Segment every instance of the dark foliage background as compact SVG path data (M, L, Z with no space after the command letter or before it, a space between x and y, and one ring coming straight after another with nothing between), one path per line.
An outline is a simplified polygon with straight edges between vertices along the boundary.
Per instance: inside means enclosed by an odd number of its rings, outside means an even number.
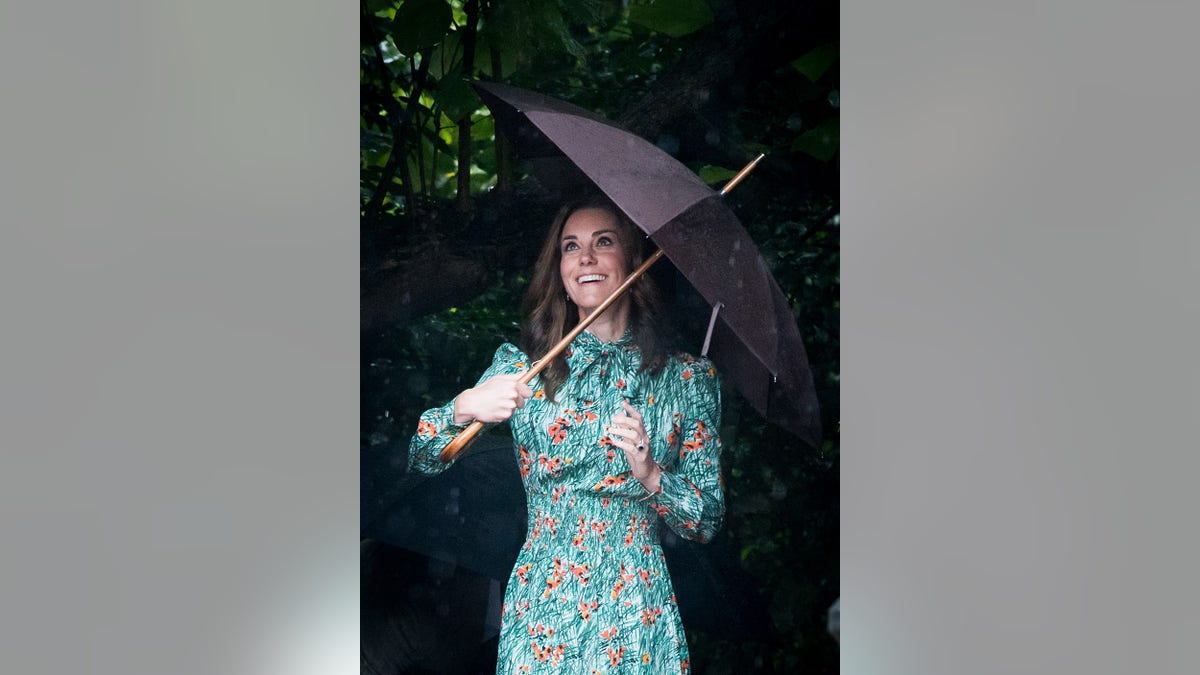
M379 570L385 544L371 539L405 489L404 451L420 412L471 386L500 342L517 338L517 309L538 245L556 204L554 196L525 175L467 81L497 80L556 96L614 119L675 155L710 183L719 184L761 151L768 154L762 165L726 199L758 244L795 310L821 397L825 439L814 449L760 419L732 390L728 391L723 429L729 513L723 534L753 586L738 590L758 598L770 616L771 630L750 637L688 629L696 673L837 672L837 644L826 629L826 614L838 590L839 259L837 3L752 0L658 0L647 2L540 0L363 0L361 7L362 514L364 538L373 554L364 556L364 672L420 672L416 659L397 658L393 632L405 630L396 617L425 602L436 615L438 589L482 587L436 565L415 563L425 574L386 575ZM657 279L673 294L684 347L696 352L708 313L669 270L656 270ZM486 672L489 664L467 659L441 672ZM392 650L392 661L374 657Z

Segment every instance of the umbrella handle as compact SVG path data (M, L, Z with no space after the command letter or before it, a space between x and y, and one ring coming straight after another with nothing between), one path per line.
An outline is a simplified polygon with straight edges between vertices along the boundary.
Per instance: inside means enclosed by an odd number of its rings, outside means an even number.
M485 424L478 421L473 421L439 453L439 459L444 463L449 462L466 449L473 443L475 438L484 428ZM523 374L517 381L522 384L527 384L550 360L557 353L552 350L548 358L544 358Z

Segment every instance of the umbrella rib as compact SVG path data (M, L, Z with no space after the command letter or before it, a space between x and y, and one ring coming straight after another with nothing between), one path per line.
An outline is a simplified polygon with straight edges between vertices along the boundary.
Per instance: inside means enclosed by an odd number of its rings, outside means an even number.
M718 301L718 302L714 304L710 319L701 351L701 356L707 357L713 332L718 314L721 308L724 307L724 303Z

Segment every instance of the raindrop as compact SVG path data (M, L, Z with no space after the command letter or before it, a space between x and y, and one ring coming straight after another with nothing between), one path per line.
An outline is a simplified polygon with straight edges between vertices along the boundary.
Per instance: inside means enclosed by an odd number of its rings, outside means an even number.
M773 500L781 500L787 496L787 486L782 482L777 480L773 483L770 495Z

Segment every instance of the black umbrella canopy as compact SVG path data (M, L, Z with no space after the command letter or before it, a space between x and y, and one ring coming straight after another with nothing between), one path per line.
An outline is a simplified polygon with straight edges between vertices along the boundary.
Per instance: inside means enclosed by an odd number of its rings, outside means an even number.
M717 194L686 167L657 146L582 108L535 92L493 83L475 84L499 125L541 181L563 187L583 181L599 189L656 243L672 263L718 313L709 354L725 376L762 415L816 447L821 439L819 409L811 371L795 319L785 296L747 232Z

